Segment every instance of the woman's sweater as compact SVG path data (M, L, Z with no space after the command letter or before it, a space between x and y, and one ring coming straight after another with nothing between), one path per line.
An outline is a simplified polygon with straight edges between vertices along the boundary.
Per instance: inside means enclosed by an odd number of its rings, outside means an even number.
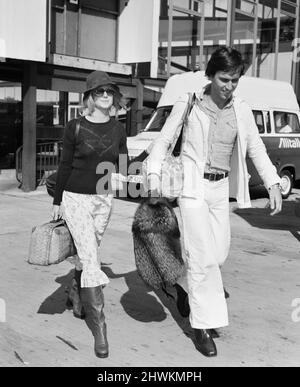
M62 195L64 190L76 193L89 194L102 194L111 192L110 179L111 173L116 171L115 167L119 168L120 173L127 174L127 169L126 164L128 160L128 152L126 142L126 133L121 123L112 118L107 123L92 123L83 116L80 120L80 129L76 137L75 135L77 119L69 121L65 129L63 141L63 152L58 171L55 194L53 204L60 205L62 199ZM121 157L119 161L119 154Z

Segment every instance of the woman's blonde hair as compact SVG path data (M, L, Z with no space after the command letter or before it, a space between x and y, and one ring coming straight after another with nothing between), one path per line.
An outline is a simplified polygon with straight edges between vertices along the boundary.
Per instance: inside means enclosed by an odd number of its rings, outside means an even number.
M93 95L93 90L90 91L83 94L83 102L82 115L89 115L93 113L95 109L95 103ZM129 110L129 108L127 107L124 99L118 88L114 86L113 88L115 91L113 95L113 103L111 108L114 108L116 116L117 118L118 111L122 109Z

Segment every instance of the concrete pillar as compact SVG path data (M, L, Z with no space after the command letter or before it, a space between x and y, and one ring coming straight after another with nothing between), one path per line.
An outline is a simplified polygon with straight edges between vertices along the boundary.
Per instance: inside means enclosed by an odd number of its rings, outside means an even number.
M25 192L36 190L36 109L37 105L36 100L36 89L37 67L35 62L26 61L24 65L24 74L22 88L23 112L23 142L22 165L22 182L21 189Z
M135 135L140 132L143 128L142 129L143 113L143 104L144 90L144 86L140 80L138 79L134 79L133 82L136 86L136 92L137 96L131 107L131 125L130 134L131 136Z

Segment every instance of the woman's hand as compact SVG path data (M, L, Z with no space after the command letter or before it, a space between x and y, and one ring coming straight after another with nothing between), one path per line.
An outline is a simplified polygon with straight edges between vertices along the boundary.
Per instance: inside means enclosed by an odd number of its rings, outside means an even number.
M272 216L280 212L282 208L282 197L279 184L274 184L276 185L271 186L269 190L270 203L270 207L272 211L270 214Z
M53 220L57 220L62 218L62 207L58 205L53 205L52 210L52 216Z

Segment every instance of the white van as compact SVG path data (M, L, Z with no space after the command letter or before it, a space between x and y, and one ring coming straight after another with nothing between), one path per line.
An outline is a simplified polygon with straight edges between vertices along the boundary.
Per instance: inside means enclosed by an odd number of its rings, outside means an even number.
M252 109L260 135L266 146L269 157L277 169L278 173L282 178L283 192L284 199L288 197L296 180L300 179L300 127L299 120L300 112L295 93L291 85L286 82L243 76L240 80L234 94L244 99ZM167 82L156 109L144 131L133 137L128 137L127 142L130 158L133 159L146 150L159 133L175 102L182 94L201 90L209 81L205 76L204 71L189 72L172 76ZM250 159L247 161L249 173L251 177L249 185L254 186L263 184Z

